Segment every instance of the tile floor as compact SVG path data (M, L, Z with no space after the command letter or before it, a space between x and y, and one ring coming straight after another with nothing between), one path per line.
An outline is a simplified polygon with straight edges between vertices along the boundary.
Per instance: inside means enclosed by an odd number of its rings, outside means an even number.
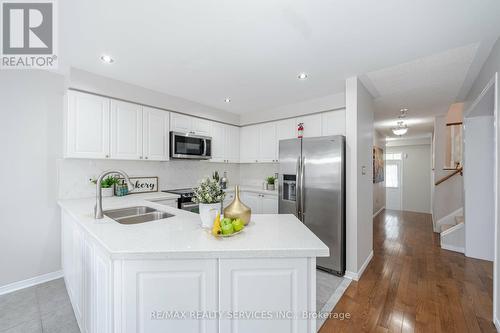
M63 278L42 284L1 296L0 297L0 333L67 333L80 332L67 293ZM331 311L347 286L345 286L346 282L350 280L334 276L321 271L317 271L317 311L322 311L327 312Z

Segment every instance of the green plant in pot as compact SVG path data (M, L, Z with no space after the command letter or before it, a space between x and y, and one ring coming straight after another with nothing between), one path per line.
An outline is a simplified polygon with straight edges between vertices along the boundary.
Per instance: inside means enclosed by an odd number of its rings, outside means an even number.
M110 197L114 195L114 186L118 184L119 184L119 178L115 176L110 175L102 180L101 182L101 186L102 196L105 197ZM95 179L90 179L91 183L96 184L97 180Z
M266 178L266 186L267 190L274 191L275 189L275 184L276 180L274 176L270 176Z

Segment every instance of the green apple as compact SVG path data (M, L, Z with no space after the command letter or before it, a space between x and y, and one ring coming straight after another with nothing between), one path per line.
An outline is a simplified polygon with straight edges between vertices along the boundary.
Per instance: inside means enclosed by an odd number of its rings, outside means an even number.
M234 228L232 224L233 223L228 223L230 224L224 224L221 226L221 230L223 235L230 235L234 233Z
M221 221L221 225L228 225L229 223L229 226L232 222L233 221L229 218L225 218Z
M238 218L232 221L233 228L234 226L234 231L237 232L243 229L244 228L244 224L242 220Z

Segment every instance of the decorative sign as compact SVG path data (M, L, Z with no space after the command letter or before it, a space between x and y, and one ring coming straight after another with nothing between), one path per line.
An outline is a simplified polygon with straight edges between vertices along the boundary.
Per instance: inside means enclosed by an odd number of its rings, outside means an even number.
M133 190L129 192L129 194L146 193L154 192L158 192L158 177L129 177L130 180L134 187L134 189ZM119 178L119 184L123 185L126 183L124 178Z

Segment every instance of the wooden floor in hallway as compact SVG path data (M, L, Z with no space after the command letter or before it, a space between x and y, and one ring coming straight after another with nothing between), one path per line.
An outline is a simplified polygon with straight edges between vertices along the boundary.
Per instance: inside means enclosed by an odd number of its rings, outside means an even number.
M386 210L380 213L374 220L374 257L359 281L351 284L334 309L334 313L350 313L351 319L340 320L332 318L327 320L319 333L346 332L496 332L492 319L493 262L467 258L461 254L439 248L439 235L433 232L430 214Z

